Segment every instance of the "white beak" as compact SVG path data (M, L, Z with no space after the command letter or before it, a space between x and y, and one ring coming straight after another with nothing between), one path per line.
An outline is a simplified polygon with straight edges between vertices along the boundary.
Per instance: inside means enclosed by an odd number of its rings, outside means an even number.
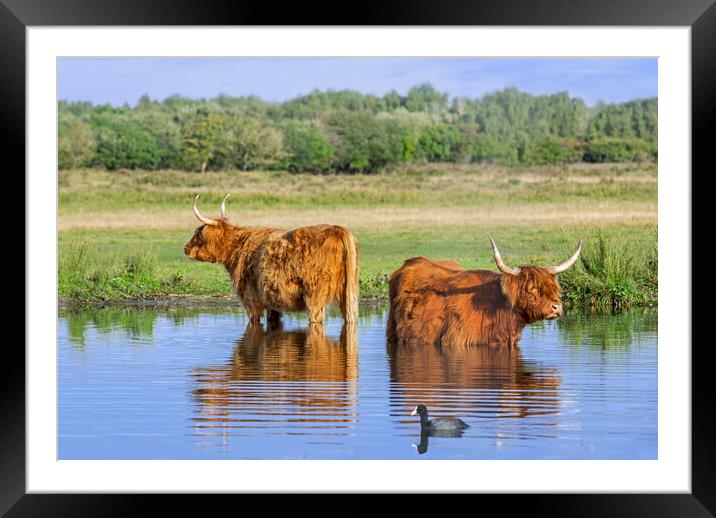
M411 416L413 416L417 414L417 408L416 406L412 412L411 411Z

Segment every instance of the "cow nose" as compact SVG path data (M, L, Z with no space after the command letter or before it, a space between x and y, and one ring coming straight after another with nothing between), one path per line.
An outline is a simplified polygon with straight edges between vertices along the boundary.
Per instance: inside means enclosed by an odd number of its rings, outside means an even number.
M555 313L559 315L563 314L562 313L562 305L561 303L559 304L552 304L552 308L554 312Z

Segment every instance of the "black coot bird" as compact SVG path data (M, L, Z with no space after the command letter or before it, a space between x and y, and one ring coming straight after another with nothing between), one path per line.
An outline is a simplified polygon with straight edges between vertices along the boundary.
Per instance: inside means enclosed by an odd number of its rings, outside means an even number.
M460 419L456 418L438 418L431 420L428 419L428 412L426 407L422 404L416 406L411 415L419 414L421 419L421 431L426 432L431 435L441 435L445 434L449 436L464 429L469 428L469 425Z

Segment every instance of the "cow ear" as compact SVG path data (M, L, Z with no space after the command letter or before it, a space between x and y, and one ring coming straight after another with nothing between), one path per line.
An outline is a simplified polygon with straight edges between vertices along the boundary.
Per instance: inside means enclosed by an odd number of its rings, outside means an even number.
M518 276L512 275L503 275L500 282L501 288L503 293L509 302L511 307L515 307L519 295L521 282L520 281Z

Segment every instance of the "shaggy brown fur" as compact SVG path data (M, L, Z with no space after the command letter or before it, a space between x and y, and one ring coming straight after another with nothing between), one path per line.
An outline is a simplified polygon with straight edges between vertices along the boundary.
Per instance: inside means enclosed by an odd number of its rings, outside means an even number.
M486 270L464 270L454 261L432 261L422 256L406 260L403 266L392 274L389 283L390 305L387 334L388 340L407 344L466 345L517 346L524 325L540 320L556 318L561 314L560 287L556 277L541 266L522 266L519 275L509 275Z
M287 232L274 228L242 227L231 225L226 218L219 218L216 225L201 225L184 248L186 255L193 260L220 263L224 265L231 278L234 290L252 320L258 322L263 312L267 310L269 319L278 319L283 311L306 310L312 323L323 322L325 305L338 302L345 322L356 322L358 313L358 243L354 236L341 226L322 225L298 228Z

